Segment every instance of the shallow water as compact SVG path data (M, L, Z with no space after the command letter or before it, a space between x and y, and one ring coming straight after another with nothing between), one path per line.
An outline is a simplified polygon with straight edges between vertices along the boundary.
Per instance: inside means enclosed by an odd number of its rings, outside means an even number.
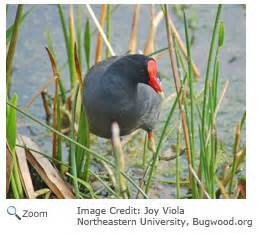
M14 61L14 66L12 92L16 92L19 97L19 105L24 107L50 77L52 73L45 48L47 44L46 31L50 32L58 64L61 65L66 62L66 54L64 41L57 9L55 5L38 5L29 16L22 25ZM220 58L220 87L222 88L224 82L228 80L230 82L228 91L223 101L218 117L218 136L226 144L226 148L230 150L234 140L234 132L237 121L239 122L246 107L246 81L245 77L246 71L246 39L245 35L246 29L246 25L245 8L240 5L227 5L223 7L222 18L225 28L225 38L223 47ZM197 27L195 34L195 38L192 50L193 58L201 73L201 79L196 88L199 89L203 84L213 24L215 19L216 5L196 5L191 7L187 11L189 15L196 14ZM132 18L132 6L125 5L121 5L113 14L111 18L111 44L116 54L123 54L127 52ZM18 131L31 137L47 152L51 152L50 141L49 134L45 130L20 116L18 121L19 127ZM142 49L148 34L150 13L148 5L144 5L141 9L139 22L138 41L138 50ZM140 161L139 156L142 150L142 133L130 145L127 150L129 157L129 161L132 167L129 172L137 175L137 165ZM175 162L162 162L160 168L161 171L159 179L165 179L169 180L174 178L174 173L171 169ZM156 49L165 47L167 43L165 25L163 20L158 29L156 39ZM45 120L45 115L41 100L38 96L30 109L31 113L41 120ZM165 198L171 198L173 191L170 186L161 184L154 189L153 195L158 194ZM171 77L171 69L169 60L166 54L158 63L160 71L167 76ZM7 27L13 22L16 10L16 6L12 5L9 8L7 19ZM183 23L178 17L174 16L174 22L183 39L184 37ZM61 72L61 76L68 88L69 81L69 77L68 66ZM102 151L106 152L106 141L99 138L98 143L95 147ZM174 89L170 81L163 81L167 93L173 92ZM172 134L164 152L168 151L175 138ZM85 21L86 10L82 6L82 26ZM93 37L92 54L92 61L94 61L95 46ZM245 128L242 134L242 142L245 143ZM98 14L100 6L94 6L93 9ZM32 5L26 5L25 10L29 9ZM68 8L64 7L66 17ZM92 30L96 27L91 23ZM53 91L52 85L49 91ZM162 115L167 115L164 111ZM184 163L184 157L181 162Z

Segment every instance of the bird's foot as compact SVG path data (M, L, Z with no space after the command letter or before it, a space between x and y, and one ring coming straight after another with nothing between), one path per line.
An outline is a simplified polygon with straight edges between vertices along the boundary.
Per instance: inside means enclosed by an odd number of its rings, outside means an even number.
M153 132L148 132L148 149L152 152L154 153L156 150L156 146L153 134Z

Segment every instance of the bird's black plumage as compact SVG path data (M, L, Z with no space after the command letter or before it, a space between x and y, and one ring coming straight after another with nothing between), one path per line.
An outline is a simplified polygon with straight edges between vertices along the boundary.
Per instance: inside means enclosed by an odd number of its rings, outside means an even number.
M127 55L125 56L111 57L93 66L85 77L84 86L84 103L86 112L90 127L91 132L101 137L107 138L111 138L111 124L115 121L117 122L120 128L120 136L126 135L139 128L141 128L149 132L153 129L156 122L159 116L161 100L159 96L148 83L148 78L147 63L151 58L141 55Z

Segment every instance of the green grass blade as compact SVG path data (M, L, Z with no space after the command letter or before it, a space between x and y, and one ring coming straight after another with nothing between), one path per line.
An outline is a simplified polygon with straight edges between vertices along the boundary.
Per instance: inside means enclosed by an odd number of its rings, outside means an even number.
M160 49L153 52L147 55L147 56L151 57L158 54L163 52L169 49L167 48L169 47L165 47L165 48Z
M145 189L145 193L148 194L150 187L152 179L156 165L162 145L163 144L166 132L169 126L169 124L175 110L177 102L178 102L180 95L181 97L181 91L182 91L181 89L175 100L172 106L165 123L161 133L161 136L158 143L156 151L153 155L153 160L150 167L150 171L148 176Z
M8 44L10 42L14 28L14 24L11 25L11 27L10 25L6 31L6 43ZM21 23L25 22L24 21L34 9L36 7L34 6L32 7L22 15L20 22Z
M61 106L60 103L60 99L58 95L57 98L57 130L60 131L61 131L62 127L62 120L60 106ZM60 136L58 136L57 139L57 159L58 161L62 161L63 160L62 153L62 141ZM63 165L60 165L60 169L62 176L64 173L64 171L65 169Z
M16 110L12 108L7 108L7 123L6 128L7 140L11 151L12 150L15 148L16 142ZM17 96L18 95L14 94L10 102L15 106L17 106Z
M73 51L74 47L73 49L74 44L71 40L72 38L71 29L69 26L69 32L68 34L67 24L64 15L62 6L59 4L57 6L58 8L58 12L61 24L65 42L66 50L68 61L69 70L70 78L70 84L72 89L75 78L75 68L73 58L74 58Z
M80 197L79 193L80 195L79 189L77 177L77 172L76 157L75 150L75 146L71 141L70 146L70 158L71 172L74 177L73 179L73 183L75 191L76 198L78 198ZM76 109L77 99L79 91L79 85L77 85L76 89L75 96L72 107L72 123L70 127L70 138L73 139L75 138L75 131L74 126L76 113Z
M147 155L147 146L148 140L147 133L144 140L143 155L142 160L143 158L142 165L144 169L146 167Z
M179 157L180 151L180 132L178 129L177 134L177 139L176 143L177 141L176 148L176 198L179 199L180 197L180 161Z
M13 28L13 32L11 38L10 43L7 54L6 59L6 84L7 94L9 94L9 89L11 85L11 81L12 71L13 60L15 52L18 39L19 31L21 23L22 16L23 10L23 5L19 4L17 8L15 20Z
M58 12L60 19L61 24L64 37L65 41L66 50L67 54L68 57L69 54L69 41L68 36L67 27L65 19L63 12L63 9L61 5L59 4L57 5L58 9Z
M91 46L91 40L90 25L89 20L88 18L85 25L84 40L84 48L86 61L87 67L88 72L90 68L90 62Z
M189 133L190 139L190 146L192 162L192 166L195 171L195 127L194 123L195 123L194 103L194 98L193 83L192 64L192 57L191 53L190 42L188 32L188 24L186 18L185 12L183 13L184 17L184 20L185 34L187 49L188 61L187 59L188 65L188 84L190 92L190 123L189 125L188 123L190 135ZM196 195L197 189L195 181L193 179L192 188L193 197L196 198L197 194Z
M217 29L219 24L219 20L222 8L222 6L223 5L219 4L217 10L217 12L215 22L213 29L213 32L210 47L209 53L208 60L207 68L205 78L204 95L203 100L202 119L202 126L201 124L203 135L205 134L206 114L207 116L206 109L208 90L208 83L210 75L210 71L212 60L214 50L215 46L216 37Z
M246 119L246 111L245 111L241 119L240 125L240 129L241 131L245 123Z
M47 41L47 46L48 44L47 48L50 50L54 57L56 57L53 45L53 42L51 34L47 29L45 34ZM66 100L66 93L65 88L63 82L62 78L61 80L60 78L58 81L62 102L64 104ZM59 68L58 70L60 70Z
M90 172L89 174L91 159L91 155L87 152L84 151L84 150L77 146L77 152L76 154L78 159L79 177L84 178L85 181L88 181ZM90 141L89 130L87 120L87 118L82 104L81 107L80 120L79 122L77 142L87 147L88 149L90 146Z
M119 198L119 195L114 191L112 191L114 190L110 188L110 185L109 187L105 181L101 179L101 177L97 175L97 174L92 171L90 171L91 174L98 179L109 192L117 198Z
M224 40L224 26L223 22L220 22L219 31L219 38L218 43L219 47L222 47Z
M16 199L20 199L21 198L18 191L15 180L13 175L12 173L10 180L12 190L14 198Z
M91 198L94 198L92 199L96 198L96 197L93 190L92 186L87 182L79 178L78 178L75 176L69 173L66 173L66 175L67 175L73 179L74 180L78 181L78 183L82 184L89 192L91 196Z
M7 143L10 149L11 154L12 156L13 164L13 168L12 173L13 179L11 179L11 186L13 190L14 196L19 198L23 198L24 196L22 185L20 177L15 148L16 144L16 110L12 108L7 108L7 120L6 125ZM12 105L17 106L17 99L18 99L16 94L14 94L11 100Z
M82 72L82 62L81 47L81 10L80 5L77 5L77 18L76 25L77 39L77 43L78 57L80 65L80 68Z

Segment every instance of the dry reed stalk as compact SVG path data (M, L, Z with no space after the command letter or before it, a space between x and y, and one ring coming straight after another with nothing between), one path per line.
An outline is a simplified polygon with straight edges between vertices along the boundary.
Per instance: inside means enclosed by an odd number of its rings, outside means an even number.
M115 54L107 38L107 37L95 15L92 9L89 4L86 4L86 7L96 26L106 45L109 51L111 56L115 56Z
M229 85L229 81L226 81L226 82L222 91L217 105L215 110L214 115L216 116L221 105L221 104L226 92L227 92Z
M126 137L126 139L124 139L121 143L122 147L123 147L131 141L134 137L135 136L139 133L141 129L138 129L136 130Z
M219 185L220 192L224 195L222 196L226 199L229 199L229 197L228 193L227 193L224 185L223 182L218 179L217 178L216 176L218 187Z
M74 83L75 75L75 73L74 55L73 56L74 48L73 47L75 43L76 39L75 34L74 17L73 9L73 5L70 5L69 8L69 25L70 39L69 46L70 54L69 61L71 68L72 72L71 73L72 77L71 78L71 85L73 88Z
M46 83L44 83L42 87L38 90L36 94L32 96L32 97L25 106L25 109L29 109L32 105L34 101L35 101L37 97L41 95L41 94L44 90L48 89L49 85L50 86L52 79L53 78L49 78Z
M48 48L46 48L51 64L53 74L54 82L54 91L53 110L53 128L56 129L57 129L57 110L58 88L58 83L60 78L59 74L57 70L57 67L55 59L51 52ZM53 163L55 163L55 161L57 158L57 151L58 135L55 133L53 133L52 144L52 153Z
M236 168L238 168L241 162L243 162L245 158L246 154L246 148L242 149L240 149L236 154Z
M223 178L223 179L221 182L223 186L224 187L225 187L230 183L229 187L230 186L231 188L232 184L233 176L234 176L233 172L236 171L240 164L244 159L246 154L246 149L239 149L240 147L240 124L237 124L236 128L235 141L233 156L234 157L233 162L231 165L232 168L230 172L228 172L228 167L225 171L229 173ZM217 189L216 196L218 197L222 191L218 190Z
M146 55L154 52L155 48L154 50L154 40L155 36L154 34L154 30L155 24L154 26L155 12L155 7L152 3L150 6L150 14L151 16L150 27L148 35L144 48L143 53Z
M213 125L215 124L215 120L219 109L226 93L228 89L229 85L229 81L226 81L226 82L221 93L219 100L215 109L214 114L212 121L213 122L212 126ZM211 127L210 127L207 133L207 137L206 139L205 146L206 148L209 142L210 137L212 129Z
M240 134L241 136L240 124L237 124L236 128L236 132L235 139L236 139L235 144L234 153L234 157L237 158L237 155L239 151L240 145Z
M175 38L186 60L187 58L188 60L187 50L174 24L172 19L169 16L169 25L171 29L171 30L175 36ZM197 67L193 61L192 62L192 70L195 77L199 79L200 77L200 73Z
M241 179L241 177L238 183L238 193L237 191L238 195L237 198L241 198L246 199L246 179L244 178Z
M34 197L36 198L45 194L49 194L49 196L51 192L52 191L47 188L42 188L44 189L40 189L34 192Z
M6 143L6 193L8 193L9 189L11 176L13 168L13 161L10 148L9 147L8 143Z
M162 107L168 104L172 99L176 97L177 93L175 92L173 93L172 93L163 100L161 104L162 106Z
M74 20L73 5L70 5L69 8L69 29L71 38L70 39L70 44L71 42L70 46L73 46L75 42L75 33Z
M190 164L190 168L189 166L191 172L198 184L205 195L208 199L212 199L211 198L205 188L203 184L198 177L197 173L195 172L191 165Z
M132 28L130 37L129 46L129 52L130 54L134 54L136 53L137 43L137 38L138 26L140 10L140 5L138 4L137 3L134 7L133 13L133 17Z
M37 172L42 179L47 185L52 192L59 198L73 199L75 197L71 190L64 180L61 177L57 169L52 166L48 159L44 157L40 154L33 152L28 149L26 149L26 146L30 146L28 148L34 149L36 151L40 151L37 145L30 138L23 136L22 135L21 139L26 150L26 157L28 161L31 165Z
M18 147L17 146L15 150L16 152L17 158L17 162L19 169L21 181L25 192L27 197L30 199L36 198L35 197L35 193L33 184L26 157L26 153L24 148ZM21 137L22 136L17 136L16 141L17 144L23 144Z
M17 43L18 39L19 31L19 27L20 25L23 12L23 5L21 4L19 4L17 8L17 10L15 20L13 27L13 31L12 34L11 39L6 57L6 84L7 92L9 92L9 88L11 84L12 68L13 61L15 53Z
M111 183L115 189L117 185L117 184L114 172L113 171L107 163L101 160L98 161L98 162L103 165L104 168L107 172L110 178L111 182Z
M239 122L236 126L235 140L234 144L233 153L233 161L232 165L230 181L229 188L229 194L231 194L233 187L233 181L234 177L237 167L236 168L237 164L237 156L240 146L240 139L241 141L240 137L241 133L240 127L240 123Z
M174 81L177 94L178 96L181 88L179 72L178 70L175 49L172 37L172 31L170 26L169 25L169 20L170 18L168 14L167 5L165 5L165 20L166 24L167 36L169 51L171 66L173 74ZM183 104L181 99L179 99L178 104L179 106L180 116L182 123L184 137L185 145L185 149L187 157L188 164L189 178L189 188L193 187L192 186L192 173L190 168L192 167L192 161L190 149L190 144L188 131L188 127L187 125L185 112L183 108Z
M79 82L80 86L81 96L83 93L83 83L81 69L79 60L77 52L76 42L74 45L74 58L76 71L77 77L78 82Z
M41 92L41 96L43 104L43 106L45 111L46 117L46 121L48 125L50 123L50 119L51 115L47 101L46 96L47 92L44 90L42 91Z
M95 63L97 63L101 61L102 57L103 38L102 37L100 33L101 32L98 32L97 39L96 52ZM107 6L106 4L102 4L101 7L101 11L99 20L100 26L102 29L103 30L105 23L106 14L107 10Z
M111 127L112 137L112 144L116 162L116 174L119 187L120 194L121 194L123 198L128 198L128 194L127 193L128 189L127 188L127 184L125 179L121 173L125 171L125 160L124 156L120 139L120 130L118 124L115 122L113 122Z
M164 15L162 11L159 11L155 16L155 9L154 5L151 5L151 25L148 36L147 40L144 47L144 53L145 55L153 53L155 50L155 45L154 40L155 42L155 37L158 26L162 19Z

